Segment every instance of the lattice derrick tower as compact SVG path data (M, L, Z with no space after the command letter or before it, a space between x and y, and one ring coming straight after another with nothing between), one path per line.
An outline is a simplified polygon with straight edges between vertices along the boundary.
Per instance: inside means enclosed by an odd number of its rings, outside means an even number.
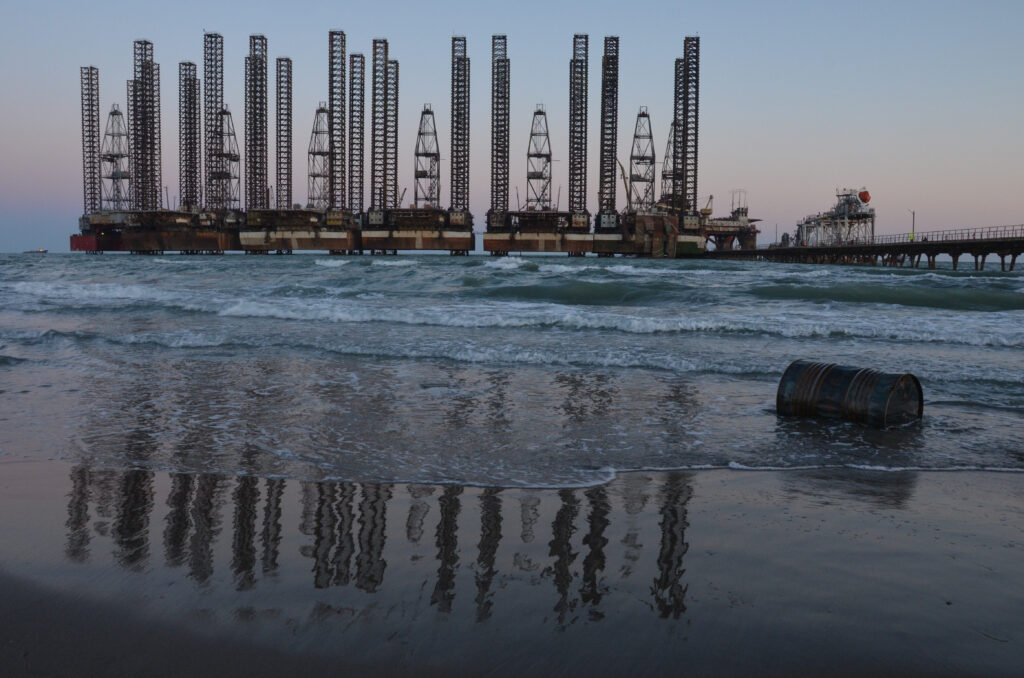
M388 42L383 39L374 39L372 45L372 94L371 117L371 210L385 210L388 206L386 199L387 131L388 67Z
M222 177L227 169L221 166L222 154L222 147L221 113L224 109L223 48L223 37L216 33L205 33L203 37L204 54L203 79L205 83L203 97L205 174L204 178L206 207L215 210L226 210L226 197L223 193L223 179L214 177Z
M268 50L267 39L262 35L251 35L249 41L249 54L245 59L245 201L246 209L265 209L269 207L268 182Z
M113 210L126 210L130 208L130 176L129 165L130 153L128 132L125 117L117 104L113 104L109 113L102 143L100 149L100 159L102 183L101 187L102 199L101 208Z
M395 209L399 207L397 150L398 146L398 124L399 104L398 100L399 88L399 62L395 60L387 60L387 101L386 124L386 146L385 203L389 209Z
M163 201L164 195L162 177L161 103L160 84L160 65L153 62L152 69L152 92L151 105L153 130L152 135L153 140L150 154L152 171L151 190L155 198L153 202L153 209L160 209L165 206Z
M348 166L348 206L351 212L358 214L364 212L364 135L365 113L365 56L357 53L350 55L349 67Z
M575 34L573 40L573 55L570 62L569 139L568 197L569 209L572 213L586 213L587 173L587 132L589 53L589 36L582 34Z
M438 208L440 200L440 191L439 172L440 156L433 111L429 104L422 109L415 149L415 157L414 176L415 180L414 193L414 203L416 207L421 208L429 207Z
M179 176L180 210L191 211L201 206L201 135L200 128L201 106L200 98L201 90L200 81L197 75L197 65L192 62L179 62L179 117Z
M83 214L88 215L100 209L101 203L100 132L99 70L95 66L80 67L83 171Z
M469 153L470 131L470 65L465 37L452 37L451 89L451 199L450 210L455 211L467 211L469 207Z
M159 66L153 61L153 43L143 40L136 40L133 45L133 78L129 85L129 126L132 181L131 186L132 208L141 211L158 210L161 206L161 174L160 165Z
M683 98L682 137L684 145L683 190L684 194L683 202L687 211L697 213L698 159L699 86L700 37L691 36L684 39L684 49L682 82L684 94Z
M239 167L241 159L238 146L236 133L231 112L225 105L217 116L217 123L215 134L216 149L212 156L218 169L211 173L211 179L222 201L218 209L229 210L239 210L241 206L241 183Z
M612 213L616 211L617 138L618 116L619 38L614 36L607 36L604 40L604 53L602 59L602 87L601 120L599 185L599 208L601 212Z
M275 154L276 168L275 178L276 182L275 205L276 209L290 209L293 204L293 152L292 148L293 132L293 97L292 60L287 57L277 57L276 62L276 133L275 140L276 150Z
M137 180L135 163L134 150L132 145L136 136L135 127L135 120L132 114L135 96L135 80L129 79L126 84L126 109L124 113L126 125L128 133L128 148L129 156L128 160L129 172L131 179L129 184L128 203L128 209L135 209L135 195L136 189L135 185Z
M329 206L330 198L330 109L327 102L321 102L316 111L308 151L308 207L315 209L325 209Z
M654 204L654 188L656 169L656 160L650 118L646 107L641 107L637 115L630 159L630 188L629 203L633 211L640 212L650 210Z
M685 80L684 76L685 62L684 58L677 58L675 62L674 101L674 108L672 137L672 187L671 191L672 207L681 214L685 212L687 207L685 200L685 152L686 148L684 132L685 128L684 121L686 114Z
M546 114L543 107L538 105L533 115L527 158L527 210L551 210L551 162L552 158Z
M343 209L346 205L346 36L343 31L335 30L329 32L329 80L328 103L330 110L329 130L330 134L329 198L329 207L335 209Z
M673 164L674 158L674 147L675 133L677 125L674 120L670 124L669 132L667 136L666 149L663 159L662 167L660 197L659 201L666 205L674 205L673 188L673 184L675 177Z
M509 157L510 61L507 56L507 39L505 35L492 35L492 82L491 105L491 182L490 213L500 215L508 212L509 180Z

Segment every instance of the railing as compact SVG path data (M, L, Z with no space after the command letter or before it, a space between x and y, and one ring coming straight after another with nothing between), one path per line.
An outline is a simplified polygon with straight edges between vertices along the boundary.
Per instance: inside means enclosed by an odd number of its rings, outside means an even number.
M961 241L1024 238L1024 225L1009 225L981 228L962 228L923 232L876 236L871 244L886 244L945 241Z

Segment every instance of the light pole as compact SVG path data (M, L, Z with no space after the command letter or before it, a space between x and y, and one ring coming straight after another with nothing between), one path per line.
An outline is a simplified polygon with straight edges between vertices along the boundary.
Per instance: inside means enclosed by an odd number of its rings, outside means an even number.
M912 217L912 222L911 239L913 242L915 229L916 219L916 212L913 210L908 208L907 211L911 213Z

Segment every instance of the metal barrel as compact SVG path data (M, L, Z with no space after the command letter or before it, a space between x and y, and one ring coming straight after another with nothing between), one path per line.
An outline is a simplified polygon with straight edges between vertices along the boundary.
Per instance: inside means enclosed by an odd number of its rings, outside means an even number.
M870 369L796 359L785 371L780 381L777 393L777 415L782 416L817 417L838 419L881 427L902 425L920 419L923 412L923 394L919 380L910 373L897 374L885 373Z

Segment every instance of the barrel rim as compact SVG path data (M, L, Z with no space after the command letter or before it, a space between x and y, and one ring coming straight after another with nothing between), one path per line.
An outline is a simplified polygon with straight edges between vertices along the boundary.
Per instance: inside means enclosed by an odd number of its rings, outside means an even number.
M912 373L907 372L905 373L900 373L890 386L883 413L883 427L889 426L888 418L889 406L892 396L897 384L904 378L909 377L913 382L917 389L918 401L918 406L915 420L920 421L923 417L923 389L919 379ZM913 421L905 423L910 425Z

